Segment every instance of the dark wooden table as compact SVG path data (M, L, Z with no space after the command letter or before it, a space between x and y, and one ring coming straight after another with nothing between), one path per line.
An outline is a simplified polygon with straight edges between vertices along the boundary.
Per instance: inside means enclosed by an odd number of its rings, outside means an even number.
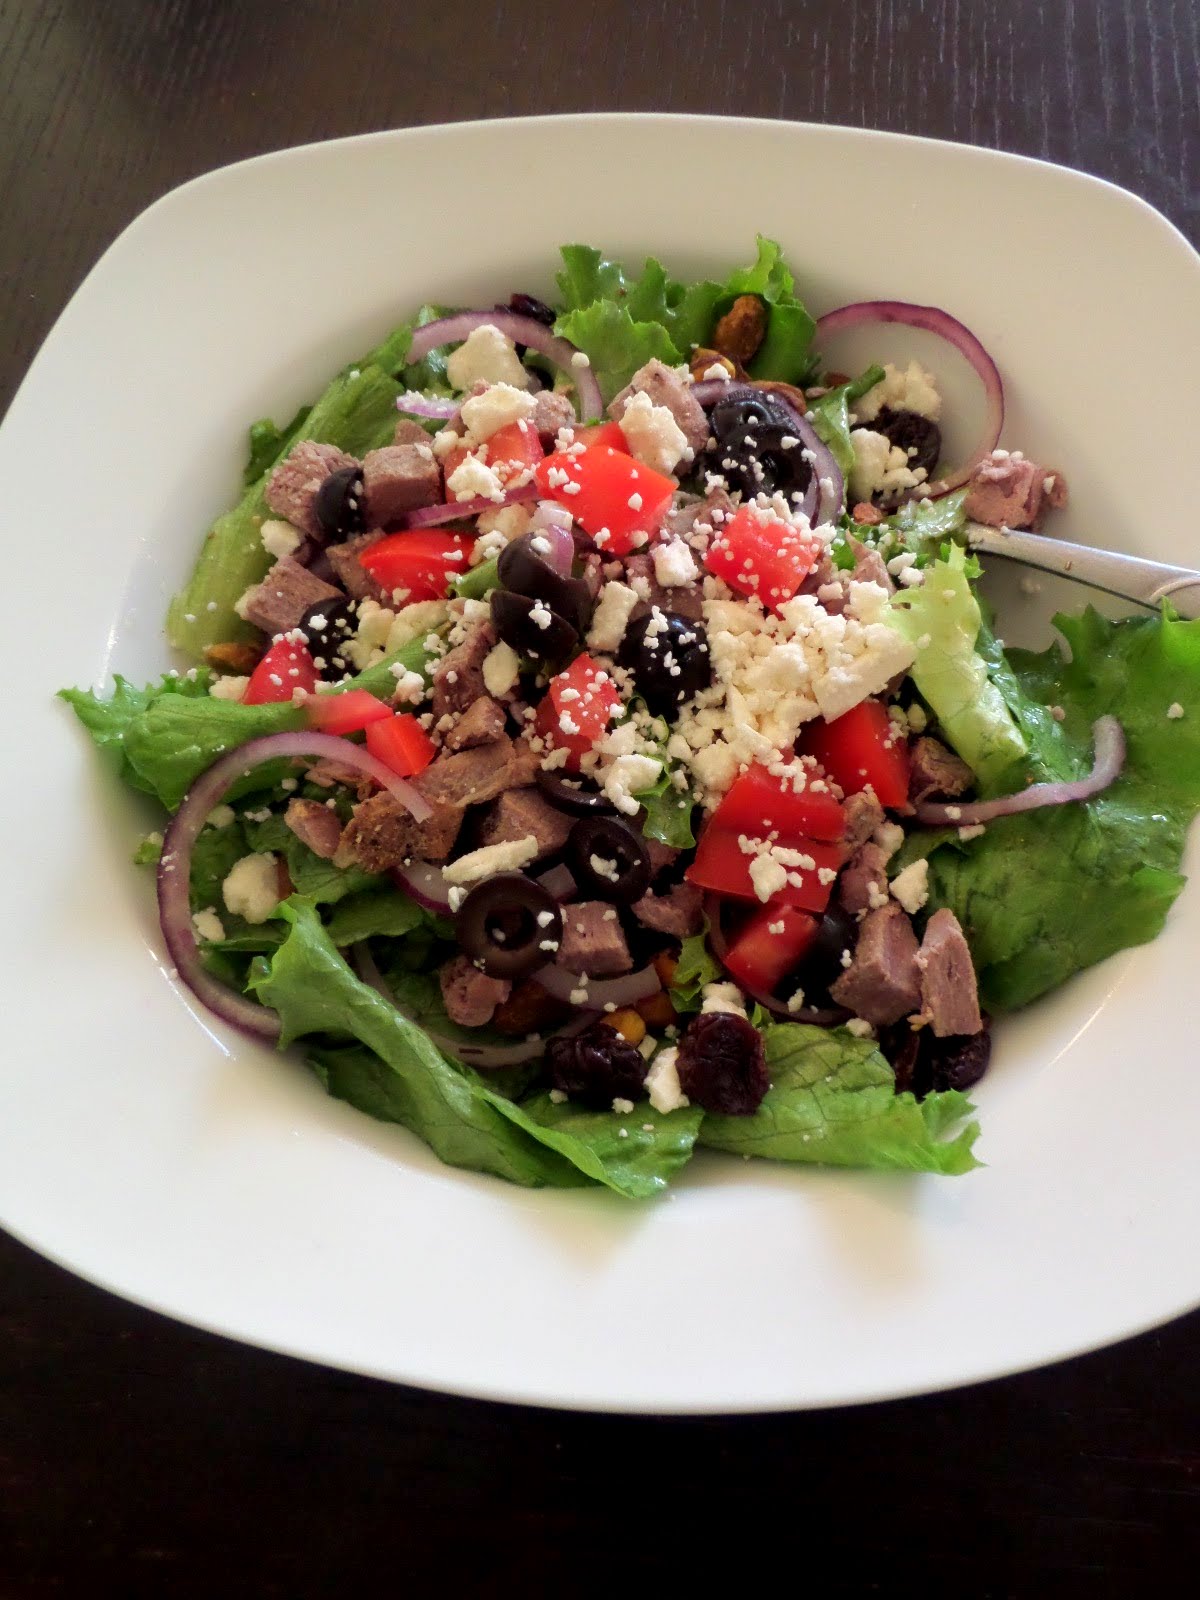
M752 1584L768 1554L829 1594L893 1593L906 1578L930 1593L1128 1595L1189 1568L1200 1508L1200 1315L1086 1359L968 1391L856 1411L761 1419L669 1421L561 1416L431 1396L328 1372L188 1330L90 1288L0 1236L0 1596L350 1593L354 1584L380 1575L407 1593L475 1591L673 1592L702 1572ZM438 1L420 6L376 0L242 0L3 0L0 4L0 403L5 405L67 297L106 244L157 195L201 171L282 145L402 124L521 113L610 108L743 113L867 125L994 145L1079 166L1133 188L1200 239L1200 49L1196 0L911 0L757 0ZM1115 359L1137 363L1137 304L1119 308ZM1180 1248L1195 1249L1188 1219L1180 1218ZM324 224L340 239L335 196Z

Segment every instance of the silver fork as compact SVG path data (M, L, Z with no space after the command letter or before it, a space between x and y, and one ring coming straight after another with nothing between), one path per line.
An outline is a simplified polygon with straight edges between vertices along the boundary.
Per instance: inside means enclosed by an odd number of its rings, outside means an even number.
M1058 576L1070 578L1117 597L1157 611L1165 598L1182 617L1190 620L1200 617L1200 570L1167 565L1139 557L1071 543L1034 533L969 522L965 529L971 549Z

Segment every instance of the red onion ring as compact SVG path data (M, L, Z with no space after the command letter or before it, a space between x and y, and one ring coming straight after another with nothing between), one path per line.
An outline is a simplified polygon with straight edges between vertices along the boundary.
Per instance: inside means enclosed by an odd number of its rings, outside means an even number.
M852 328L872 323L898 323L931 333L945 340L966 359L982 382L987 403L987 417L979 443L966 462L952 474L916 491L937 498L963 485L998 443L1004 422L1005 402L1002 380L993 359L979 340L964 324L940 308L903 302L882 300L852 303L827 314L817 321L814 338L817 344Z
M543 355L567 375L576 389L582 421L598 418L603 414L603 400L599 385L589 365L575 365L573 358L580 352L569 341L555 335L543 324L531 318L507 311L490 310L461 312L426 324L414 332L406 360L410 364L420 361L434 349L446 344L463 342L477 327L493 325L516 343L522 344Z
M1102 716L1093 724L1094 760L1092 772L1086 777L1071 781L1052 781L1035 784L1015 794L987 801L958 804L952 802L922 803L915 808L916 821L927 826L972 826L1004 816L1087 799L1107 789L1122 772L1126 753L1126 742L1121 724L1113 716Z
M180 978L209 1011L252 1036L265 1039L279 1038L280 1019L269 1009L234 992L209 973L202 965L190 910L190 871L193 846L209 815L235 781L258 764L281 757L323 757L360 770L385 787L420 822L432 814L427 802L412 788L361 747L333 735L306 731L290 731L253 739L220 757L195 780L166 829L156 882L160 924L166 948Z
M502 499L497 501L486 497L474 497L463 502L437 504L410 511L399 521L398 526L405 531L437 526L463 519L469 519L487 511L492 511L534 499L538 492L535 484L529 483L507 491Z
M826 1027L837 1026L852 1014L844 1008L819 1008L804 1006L794 1011L772 994L749 987L729 973L730 978L742 992L780 1020ZM703 908L708 924L708 942L721 965L728 972L726 961L729 946L722 925L724 903L719 895L711 892L704 895Z
M753 385L719 380L706 380L692 386L691 392L701 405L710 407L720 400L768 397L778 407L789 414L796 436L801 440L804 450L812 454L812 475L800 509L813 527L837 519L843 508L845 488L842 472L832 453L811 424L786 395L765 381Z
M582 1031L593 1020L587 1013L575 1018L548 1035L537 1035L509 1046L478 1044L449 1037L430 1029L407 1014L398 1004L394 994L380 972L366 941L349 948L351 963L361 980L376 991L380 996L423 1030L432 1041L449 1054L483 1070L524 1063L541 1055L551 1039Z
M555 998L569 1004L580 1005L588 1012L602 1011L609 1004L618 1007L631 1005L661 991L662 984L652 965L636 972L609 979L593 979L586 981L579 975L555 965L548 965L532 974L533 980ZM571 1000L572 993L581 989L586 989L586 999L582 1002Z
M396 408L403 414L441 420L448 420L456 416L460 408L460 402L451 398L426 396L416 391L407 391L396 399Z
M423 909L439 914L450 914L449 886L445 882L440 866L427 862L415 861L407 865L399 865L391 868L389 874L396 885Z
M542 557L560 576L569 577L575 555L575 543L572 531L573 520L569 512L549 501L540 501L533 514L529 531L546 540L551 549Z

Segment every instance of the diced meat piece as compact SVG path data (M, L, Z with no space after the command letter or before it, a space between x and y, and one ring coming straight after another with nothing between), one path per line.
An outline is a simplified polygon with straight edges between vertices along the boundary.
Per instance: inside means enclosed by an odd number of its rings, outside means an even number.
M885 819L884 811L872 789L848 795L843 804L844 829L843 840L852 850L868 841Z
M929 918L916 961L919 977L921 1007L937 1037L976 1034L984 1026L978 1003L976 976L969 948L960 924L952 911L942 907Z
M535 860L562 849L565 845L574 820L550 804L536 787L507 791L498 797L482 824L479 840L481 846L512 842L532 836L538 842Z
M608 416L619 421L630 398L637 392L645 392L653 405L662 406L670 411L693 453L697 456L705 449L709 432L707 416L689 388L678 375L656 357L635 372L629 384L608 405Z
M551 390L540 390L535 397L535 408L530 419L537 431L542 444L547 447L552 445L557 434L563 428L572 428L577 422L574 406L568 396Z
M402 416L396 423L393 440L393 445L430 445L430 436L421 424L412 418Z
M477 968L465 954L458 954L442 966L439 972L439 981L446 1014L452 1022L464 1027L482 1027L490 1022L498 1006L509 998L512 986L509 981L488 976Z
M302 440L295 445L284 460L273 469L266 486L265 497L270 510L310 536L315 536L319 531L314 508L315 498L325 478L334 472L358 464L355 458L335 446L310 440Z
M665 520L664 538L686 537L694 532L711 534L727 516L732 515L736 509L728 492L721 488L712 488L701 500L689 499L672 509ZM718 516L714 522L714 512Z
M828 551L823 551L814 566L801 583L798 594L818 596L822 608L832 615L840 615L845 609L848 596L843 579L850 575L838 569Z
M359 864L367 872L382 872L410 860L444 861L449 855L458 837L464 813L463 807L445 803L435 805L431 817L418 824L407 810L387 791L380 791L357 805L350 821L345 827L335 863L339 865Z
M909 801L915 805L932 795L955 798L964 794L974 786L975 778L972 769L939 741L929 736L921 736L914 743L911 754Z
M331 569L349 596L357 601L368 598L381 602L388 598L382 588L361 563L361 555L383 536L381 530L376 529L326 547L324 553Z
M701 584L665 587L656 580L652 555L646 552L635 552L624 559L624 580L640 598L630 616L631 623L647 615L655 605L664 611L672 611L691 620L700 621L703 617L703 592Z
M669 846L653 838L645 837L643 841L650 857L652 876L656 876L661 871L674 864L681 852L678 848ZM646 813L641 813L642 818Z
M868 840L858 847L838 877L838 898L844 909L855 915L868 912L888 895L887 853L877 844Z
M1065 504L1067 497L1066 483L1061 474L1053 473L1022 456L994 453L979 464L969 482L964 507L967 517L990 526L1020 529L1037 528L1045 508Z
M894 900L869 912L861 924L852 964L830 985L832 999L872 1025L886 1026L917 1010L920 1002L920 972L917 965L918 944L911 923L902 908Z
M507 790L528 787L534 783L540 759L525 740L513 740L506 735L492 743L452 754L442 754L412 781L430 804L461 807L484 803Z
M583 559L581 577L587 586L590 597L594 602L598 597L605 581L603 572L604 564L602 557L596 552L588 552Z
M357 768L324 757L312 765L306 773L306 779L322 787L344 786L356 791L360 799L365 798L376 789L374 780Z
M341 600L341 590L319 578L291 557L283 557L275 563L260 584L247 591L237 603L238 613L248 622L272 636L295 628L309 609L320 602Z
M464 641L446 654L432 670L432 708L435 724L444 715L464 712L478 699L487 693L483 672L483 662L496 643L496 635L490 622L484 621L475 626Z
M854 567L848 575L852 581L874 583L884 588L889 594L894 591L895 585L888 571L883 558L878 551L868 547L851 535L848 542L855 559Z
M468 707L450 730L446 733L443 743L444 750L455 752L494 742L505 734L506 720L504 709L497 701L485 695Z
M672 887L667 893L660 895L649 893L633 904L632 911L635 918L645 927L681 940L699 932L703 924L702 892L698 886L687 882L682 882Z
M371 526L384 527L397 522L410 510L440 502L441 498L441 472L430 443L396 444L369 452L363 460L364 497L367 520Z
M289 801L284 818L285 824L312 852L323 859L331 860L336 855L342 834L342 824L335 812L319 801L297 797Z
M563 908L563 937L555 962L574 973L591 977L610 976L630 971L632 960L616 908L599 901L572 903Z

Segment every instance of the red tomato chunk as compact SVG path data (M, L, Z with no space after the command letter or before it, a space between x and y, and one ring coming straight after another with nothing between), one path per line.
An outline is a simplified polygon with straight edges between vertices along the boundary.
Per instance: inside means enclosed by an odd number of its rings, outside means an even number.
M820 925L819 919L805 911L786 905L767 905L750 916L730 945L724 964L732 977L746 989L769 993L774 991L785 977L798 966L816 939Z
M300 637L292 639L285 635L273 643L255 668L242 698L242 703L250 705L291 701L297 689L312 694L320 680L309 649Z
M703 888L739 899L754 900L758 898L750 869L755 856L742 850L738 833L714 827L710 821L700 838L693 861L684 874L687 879ZM798 851L812 860L812 867L787 866L786 871L800 880L797 884L789 882L769 898L768 906L792 906L815 913L823 913L830 899L834 877L844 862L845 852L839 844L802 838L787 841L785 848Z
M675 491L675 481L635 461L632 457L607 445L578 451L555 452L539 463L535 475L540 494L566 508L606 555L621 556L628 554L657 529Z
M794 596L818 559L820 543L802 528L780 518L772 512L751 505L741 507L714 538L704 559L707 569L741 594L759 599L767 610L776 610Z
M806 766L807 786L797 794L791 779L774 775L757 763L735 780L714 814L710 826L755 837L763 837L773 831L787 844L797 837L830 841L842 837L844 821L841 805L834 797L819 769Z
M314 695L305 703L305 714L310 727L320 731L342 736L362 730L371 723L392 717L392 710L386 703L366 690L354 689L335 694Z
M391 533L361 553L360 562L373 579L390 594L396 591L406 591L405 603L441 599L447 595L451 578L467 571L474 539L462 534L434 530Z
M866 700L832 722L817 721L806 726L799 745L804 753L812 755L847 795L871 788L882 806L894 808L906 805L909 791L910 759L906 738L889 716L885 705L879 700Z
M368 751L400 777L411 777L423 770L435 757L436 747L428 734L420 725L415 716L409 713L398 713L386 720L373 721L366 728L366 740Z
M621 704L620 696L608 675L589 655L581 654L563 672L550 679L547 694L539 705L535 721L535 732L553 748L568 750L567 769L577 773L580 759L607 730L613 713Z

